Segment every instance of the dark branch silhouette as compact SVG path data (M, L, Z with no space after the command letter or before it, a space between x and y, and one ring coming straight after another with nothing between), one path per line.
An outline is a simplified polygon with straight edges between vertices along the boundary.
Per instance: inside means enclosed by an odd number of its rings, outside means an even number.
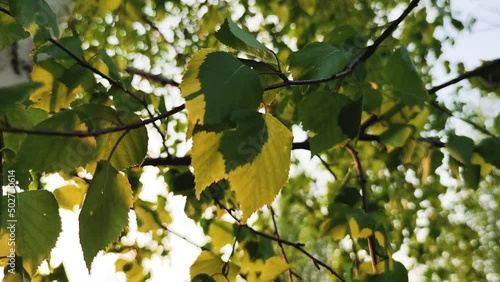
M358 153L355 149L348 144L343 147L351 154L356 170L358 173L359 182L362 194L362 207L365 213L369 213L368 198L368 190L366 186L367 181L364 172L361 162L359 158ZM371 257L371 261L372 269L373 273L376 273L376 267L377 261L375 252L374 247L374 236L372 235L367 238L370 257Z
M153 81L157 82L164 86L168 85L172 86L177 87L181 84L180 83L174 80L170 79L158 74L153 74L146 71L131 67L127 67L126 70L128 73L138 75L147 79Z
M354 71L358 64L367 60L374 54L377 49L393 32L399 25L418 4L421 0L413 0L399 17L389 25L389 27L375 40L373 44L365 48L359 53L349 62L346 65L343 70L339 72L323 78L306 80L287 80L281 83L271 85L264 87L265 91L289 86L317 84L326 82L338 79L345 77L349 75Z
M20 128L5 126L0 128L0 132L20 133L24 133L34 135L56 136L77 137L83 138L92 136L95 137L106 134L127 130L135 129L154 122L158 120L166 118L175 114L183 110L185 105L180 105L165 113L154 117L142 120L136 123L126 124L114 127L98 129L94 129L86 131L62 131L54 130L32 129Z
M275 236L264 233L253 228L241 222L239 218L234 215L229 208L227 208L224 204L217 200L216 201L217 205L228 213L240 226L245 227L251 232L257 235L271 240L277 242L281 244L290 246L296 249L301 252L308 257L309 257L318 270L323 267L336 277L339 281L343 282L347 281L331 267L325 263L315 257L310 253L303 248L305 244L299 242L295 243Z
M495 68L500 67L500 58L492 61L488 62L477 68L473 70L465 72L457 77L437 86L432 87L427 91L431 94L435 94L438 91L442 89L455 84L465 79L482 76L485 72L493 68Z

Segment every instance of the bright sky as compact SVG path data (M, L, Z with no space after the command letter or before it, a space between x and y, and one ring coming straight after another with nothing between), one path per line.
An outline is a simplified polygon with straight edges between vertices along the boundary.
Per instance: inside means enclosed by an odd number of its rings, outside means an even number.
M465 32L457 38L455 46L444 46L444 58L453 62L459 60L465 63L466 69L471 69L480 65L482 60L490 60L500 57L500 3L496 0L453 0L452 6L458 18L463 19L474 17L478 20L472 33ZM115 272L114 260L117 255L99 255L94 261L91 276L87 273L78 239L78 214L71 211L61 210L61 214L64 224L64 230L54 251L52 263L56 265L62 260L71 282L104 281L125 281L125 275ZM150 281L160 281L181 282L188 281L189 267L195 260L200 250L182 239L174 235L169 235L169 239L166 245L170 247L171 258L154 257L147 265L154 270ZM203 245L206 241L200 230L193 221L187 218L183 211L184 200L180 197L168 196L169 209L173 218L173 223L168 227L199 245ZM479 99L478 93L462 89L459 94L461 99L468 102L468 105L474 109L480 109L491 117L498 115L500 110L500 103L498 99L493 102ZM309 168L309 173L320 178L322 183L333 180L328 173L313 171L321 165L317 159L311 159L308 152L301 150L293 154ZM146 168L145 173L141 179L148 191L154 191L161 194L165 194L165 184L156 177L157 168ZM446 75L439 61L432 73L438 83L446 81L456 75ZM457 134L470 134L470 128L462 122L455 120L451 123L457 127ZM408 259L404 249L393 255L409 267L412 261ZM439 92L439 96L444 98L449 95L457 95L451 87ZM422 281L418 276L420 269L410 274L410 281L415 282ZM51 182L52 187L60 187L60 179L54 178ZM451 34L449 27L444 31L438 31L440 35ZM0 280L4 274L0 272Z

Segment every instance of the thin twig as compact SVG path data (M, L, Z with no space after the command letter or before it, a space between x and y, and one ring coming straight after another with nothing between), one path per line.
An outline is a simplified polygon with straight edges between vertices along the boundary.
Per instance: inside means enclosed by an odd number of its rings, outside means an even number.
M170 233L182 239L188 243L202 250L207 251L211 251L211 250L203 246L201 246L192 241L179 233L168 228L167 224L161 222L157 222L160 226L161 228Z
M500 66L500 58L492 61L488 62L473 70L465 72L457 77L439 85L431 88L427 91L431 94L435 94L438 91L442 89L455 84L465 79L469 79L469 78L481 76L484 72L490 69Z
M456 118L470 125L477 130L489 136L494 137L495 137L495 135L487 130L487 129L469 120L464 118L458 117L451 111L444 107L438 104L438 103L434 101L429 103L431 106L440 111L448 115L448 116Z
M270 205L268 205L269 209L270 209L271 215L272 220L274 229L274 236L279 239L281 238L279 233L277 224L276 219L276 215L274 210L272 206ZM283 247L283 245L282 243L278 241L278 244L280 251L281 254L286 263L289 264L289 261ZM288 280L289 282L293 282L293 271L290 267L287 272L288 274Z
M179 87L180 83L174 80L170 79L167 78L159 74L154 74L132 67L128 67L125 69L128 73L138 75L147 79L153 81L157 82L164 86L168 85L176 87Z
M338 179L336 175L332 170L330 167L330 165L319 155L317 155L317 156L323 165L329 172L334 178L336 180Z
M355 167L358 173L359 182L361 187L362 195L362 207L365 213L369 213L368 198L366 183L367 183L364 173L362 165L356 150L347 143L344 147L350 154L355 164ZM373 236L368 236L368 246L370 255L372 262L371 264L373 273L376 273L376 266L377 262L375 253L374 248L374 240Z
M56 46L68 55L73 59L80 65L85 68L100 76L106 80L112 85L123 91L130 96L139 102L144 108L147 112L150 118L154 118L154 114L149 110L148 105L145 100L142 99L125 87L124 84L111 78L111 77L105 74L75 54L70 50L60 43L55 38L49 37L49 42ZM153 126L157 130L161 137L165 146L166 142L166 138L161 130L158 125L153 122ZM13 17L10 11L0 7L0 11L12 17Z
M354 71L358 64L365 61L373 55L382 42L388 38L399 25L418 4L421 0L413 0L399 17L389 25L389 27L375 40L373 44L365 48L359 53L349 62L345 66L342 71L331 75L327 77L317 79L301 80L288 80L281 83L274 84L264 87L264 91L285 87L291 86L302 85L306 85L317 84L327 82L345 77L349 75Z
M92 136L96 137L102 135L127 130L135 129L162 119L166 118L175 114L183 110L185 105L183 104L165 113L148 119L142 120L139 122L127 124L109 128L95 129L84 131L79 130L77 131L67 131L49 130L39 129L19 128L7 126L2 128L0 128L0 132L20 133L24 133L34 135L59 136L70 136L83 138Z
M345 282L346 280L332 268L328 265L315 257L310 253L303 248L305 244L298 242L296 243L261 232L254 229L246 224L241 223L241 220L232 214L231 210L227 208L224 204L217 200L216 199L216 203L230 215L240 226L245 227L251 232L257 235L271 240L282 244L290 246L296 249L301 252L309 258L310 258L313 263L319 270L322 266L326 269L337 278L340 282Z

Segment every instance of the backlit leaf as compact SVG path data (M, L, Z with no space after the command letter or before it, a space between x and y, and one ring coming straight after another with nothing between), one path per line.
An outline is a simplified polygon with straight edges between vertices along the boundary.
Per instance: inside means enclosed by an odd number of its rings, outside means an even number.
M265 123L264 115L254 111L237 111L232 116L232 121L238 124L235 129L230 129L225 131L220 141L219 152L222 153L225 163L226 172L233 170L237 167L253 161L259 154L262 150L263 145L268 141L268 129Z
M391 88L391 93L393 97L398 99L406 105L410 106L417 105L421 107L424 107L424 102L428 100L428 94L418 72L417 71L405 46L403 45L395 50L383 70L383 74Z
M7 87L0 87L0 98L2 102L0 105L0 114L3 114L12 109L15 105L20 103L27 99L32 91L40 87L43 84L36 82L28 82L16 85Z
M498 168L500 168L500 152L498 148L500 148L500 137L490 137L481 141L481 143L479 144L477 149L479 154L484 158L484 160L492 164Z
M96 138L97 142L97 149L96 162L100 160L109 160L112 165L118 170L122 170L131 166L141 163L147 153L148 143L148 137L145 125L135 129L119 131L114 133L101 135ZM130 112L118 112L109 107L96 104L86 104L75 109L78 113L83 114L81 119L95 129L101 129L115 127L128 124L133 124L142 121L138 116Z
M1 51L8 46L13 43L17 41L25 38L29 36L29 33L24 30L23 27L10 16L0 12L0 51Z
M51 251L55 245L61 231L61 221L56 200L52 194L45 190L39 190L35 191L28 191L16 194L16 196L2 196L2 216L0 216L1 233L9 231L7 228L14 226L15 238L15 249L17 254L23 257L24 268L31 274L35 272L44 259L48 259ZM13 212L9 211L8 216L5 212L8 203L13 203Z
M82 138L78 137L58 136L50 136L28 135L22 144L16 159L16 167L26 169L32 169L36 171L55 172L62 170L72 170L79 166L83 166L95 157L96 149L96 141L94 137L88 137ZM72 110L68 110L56 114L33 128L39 130L64 131L87 130L87 126L82 122L76 112Z
M474 144L473 140L469 138L464 136L450 135L447 144L446 142L446 146L451 156L463 164L469 163L471 158L474 151Z
M192 161L192 165L194 169L196 196L199 198L204 189L211 184L227 177L225 170L225 163L222 155L218 150L222 134L202 131L193 136Z
M389 145L393 147L400 147L404 146L407 140L412 136L414 132L414 128L411 126L406 125L402 124L391 124L391 127L383 133L380 137L381 140L383 144Z
M317 91L306 96L299 106L299 117L304 128L309 130L311 147L311 152L316 155L332 147L343 144L348 140L356 137L358 133L361 116L361 112L362 100L353 101L344 95L326 92L327 91Z
M348 223L351 236L355 239L362 238L367 238L373 234L374 221L370 215L358 209L353 209L348 215Z
M478 188L481 176L481 165L468 164L466 165L465 165L463 170L462 173L464 181L466 186L475 190Z
M96 172L89 186L88 191L79 216L79 223L80 241L88 270L94 257L110 243L117 240L122 231L128 223L128 212L132 205L132 193L130 185L126 177L120 173L107 161L100 161L97 166Z
M290 265L287 263L285 261L282 257L277 256L273 256L273 257L268 258L261 269L261 274L258 279L259 282L274 281L283 273L289 269Z
M189 121L193 124L216 124L229 121L233 111L244 109L256 110L261 103L263 91L257 74L251 69L239 61L228 53L216 51L208 49L203 49L195 54L191 59L180 86L182 95L186 101L186 105Z
M44 0L9 0L10 7L10 11L17 21L19 23L33 35L35 30L34 26L38 26L40 28L50 28L55 37L59 37L59 31L57 22L57 18L55 14L49 6Z
M13 127L26 128L33 128L34 126L47 118L47 114L45 111L35 108L27 108L21 105L16 105L13 109L9 111L7 115L5 115L6 123ZM12 150L17 153L20 147L27 135L25 134L14 133L10 133L4 132L4 146Z
M78 36L72 36L70 37L65 37L58 39L58 43L74 55L81 59L84 59L82 47L82 42ZM55 45L51 43L47 43L47 44L39 48L36 53L35 59L39 59L39 55L43 57L48 55L54 58L61 59L61 58L65 59L72 58L66 51Z
M344 67L347 61L347 59L340 49L338 49L327 43L311 43L302 49L291 54L289 58L290 66L294 79L315 79L327 77L341 71Z
M235 264L231 262L228 263L228 274L226 279L223 274L223 269L226 263L219 257L212 253L208 251L202 251L190 269L190 273L191 277L195 277L200 274L206 274L210 276L217 282L236 282L236 277L240 271L240 267Z
M232 244L235 236L233 230L233 226L231 223L220 220L216 220L210 225L208 235L210 236L212 245L217 251L228 244Z
M370 277L368 281L373 282L393 282L395 281L408 282L408 272L404 266L404 265L397 261L390 259L389 264L384 261L377 264L377 274Z
M55 189L53 193L59 205L59 207L63 209L74 210L75 206L81 207L84 197L87 191L88 185L83 185L69 184L62 187Z
M226 19L219 30L215 34L216 38L222 43L235 49L246 53L252 55L264 62L272 64L277 66L277 61L275 54L264 45L258 41L249 33L243 30L230 20Z
M33 107L42 109L48 112L57 112L68 107L76 98L77 93L64 84L59 78L65 75L66 69L61 65L51 60L46 60L41 63L43 65L36 65L31 74L32 80L44 84L32 92L30 98L33 103Z
M292 135L290 131L273 116L267 114L265 117L268 135L268 141L263 145L262 149L254 159L249 163L238 167L228 173L228 178L231 189L235 191L237 199L240 202L243 213L243 220L246 220L251 214L259 209L266 204L271 204L288 179L288 175L290 166Z

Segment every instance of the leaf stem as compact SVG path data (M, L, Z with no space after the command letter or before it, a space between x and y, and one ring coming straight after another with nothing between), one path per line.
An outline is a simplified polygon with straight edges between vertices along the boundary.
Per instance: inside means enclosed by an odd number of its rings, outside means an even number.
M366 183L367 183L359 156L356 150L347 143L344 147L350 154L355 164L355 167L358 173L359 182L361 187L362 195L362 207L365 213L369 213L368 198ZM376 273L376 268L377 260L374 249L374 239L373 235L368 237L368 244L369 252L372 262L371 264L373 273Z
M263 237L282 244L290 246L296 249L301 252L309 258L310 258L314 265L319 269L323 267L336 277L339 281L343 282L347 281L331 267L325 263L315 257L310 253L303 248L304 244L299 242L295 243L272 235L270 235L254 229L246 224L242 223L240 219L233 215L230 209L227 208L224 204L217 200L216 199L216 203L223 209L240 225L247 228L248 230L256 235Z

